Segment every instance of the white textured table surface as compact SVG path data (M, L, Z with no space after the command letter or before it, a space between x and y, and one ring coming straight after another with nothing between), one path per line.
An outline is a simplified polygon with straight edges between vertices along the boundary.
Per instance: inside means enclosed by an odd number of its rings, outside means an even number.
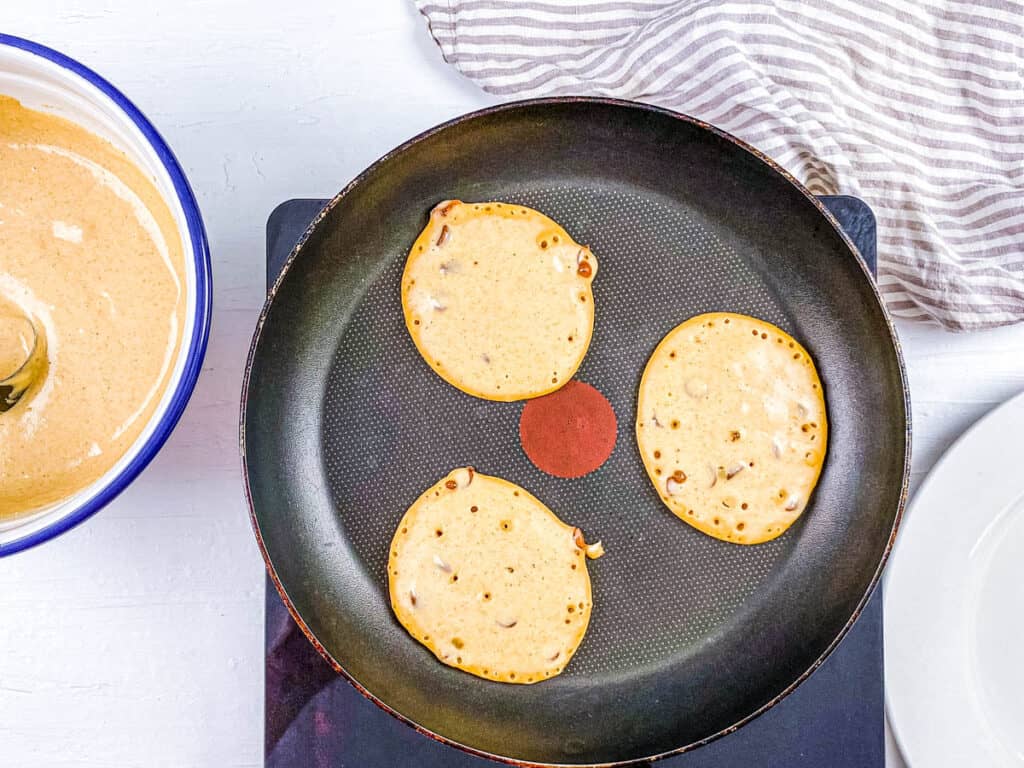
M214 261L215 303L212 337L202 377L185 417L161 455L126 493L92 520L58 540L0 563L0 766L23 768L202 766L262 766L263 570L244 507L237 451L237 413L243 362L264 290L264 223L274 204L293 196L330 197L357 172L399 142L447 118L492 102L443 63L416 12L402 0L271 2L264 0L30 0L0 3L0 30L56 47L111 78L157 124L187 170L205 216ZM1024 327L967 335L901 324L915 408L914 483L961 431L991 407L1024 388ZM903 765L894 752L889 766Z

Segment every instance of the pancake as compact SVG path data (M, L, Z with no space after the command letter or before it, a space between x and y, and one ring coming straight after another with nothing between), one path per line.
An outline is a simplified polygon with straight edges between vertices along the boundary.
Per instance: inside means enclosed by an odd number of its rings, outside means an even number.
M403 516L392 541L388 567L390 602L399 621L414 638L431 650L444 663L488 680L529 685L560 674L581 643L590 618L592 602L586 559L602 554L600 543L587 546L579 529L563 523L538 499L511 482L463 468L454 470L422 494Z
M765 321L739 314L715 313L693 317L669 332L651 355L639 387L636 433L641 457L661 500L681 519L714 538L744 544L759 544L782 535L803 512L819 477L826 453L827 423L823 389L814 365L806 350L784 331Z
M447 382L468 394L488 400L511 401L532 398L554 391L572 378L586 354L592 336L594 308L591 286L598 264L589 249L574 242L562 227L542 213L522 206L496 202L466 203L457 200L442 202L432 210L428 224L416 240L408 257L402 281L402 301L406 324L415 345L430 367Z

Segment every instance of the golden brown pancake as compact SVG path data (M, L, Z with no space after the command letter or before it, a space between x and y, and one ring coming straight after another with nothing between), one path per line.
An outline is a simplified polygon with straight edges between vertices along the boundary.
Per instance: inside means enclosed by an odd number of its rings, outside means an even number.
M653 352L643 374L638 395L637 438L642 461L661 499L681 519L712 537L743 544L758 544L779 537L802 514L817 482L826 454L827 424L822 385L810 356L800 344L776 326L749 316L727 313L711 313L691 318L668 333Z
M586 558L601 555L600 543L586 547L580 530L566 524L534 496L511 482L463 468L454 470L420 496L403 517L392 540L388 568L391 605L400 623L442 662L478 676L499 682L533 684L561 673L583 639L593 606Z
M584 358L592 337L594 308L591 286L598 264L589 249L576 243L560 225L536 210L501 202L465 203L456 200L442 202L432 210L429 221L409 253L402 281L402 301L407 327L420 354L437 374L460 390L484 399L510 401L532 398L555 390L571 379Z

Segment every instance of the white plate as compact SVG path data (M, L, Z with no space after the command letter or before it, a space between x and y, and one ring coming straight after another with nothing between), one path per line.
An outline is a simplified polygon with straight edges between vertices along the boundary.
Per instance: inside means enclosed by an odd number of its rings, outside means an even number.
M911 768L1021 768L1024 764L1024 449L1024 398L1023 394L995 409L960 438L935 466L911 503L890 565L885 585L885 683L888 712L896 739Z

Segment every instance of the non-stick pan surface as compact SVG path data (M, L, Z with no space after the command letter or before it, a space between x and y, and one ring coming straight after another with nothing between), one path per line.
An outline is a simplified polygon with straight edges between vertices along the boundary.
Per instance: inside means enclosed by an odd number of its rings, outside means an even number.
M264 311L254 340L243 403L244 465L257 535L284 598L302 627L334 666L396 715L457 746L511 760L571 764L629 761L700 745L769 707L815 668L857 617L889 550L904 500L909 453L909 410L902 363L893 331L867 270L821 206L776 167L737 141L691 119L646 106L605 100L573 99L515 103L463 117L414 139L376 163L332 201L295 250ZM520 450L517 425L522 404L479 401L445 384L419 357L404 327L398 286L405 256L434 203L447 198L514 201L540 209L593 249L601 265L594 286L596 321L593 343L577 376L606 394L618 415L618 443L602 469L581 479L562 480L538 472ZM794 528L774 542L747 548L714 540L687 526L664 508L642 469L633 435L637 386L647 358L665 332L693 314L717 309L751 314L778 324L804 343L816 361L824 383L830 420L828 458L812 502ZM389 606L385 579L389 542L399 518L421 491L454 467L468 464L519 483L607 548L607 556L590 564L595 607L586 640L562 676L530 687L491 683L444 666L397 625Z

